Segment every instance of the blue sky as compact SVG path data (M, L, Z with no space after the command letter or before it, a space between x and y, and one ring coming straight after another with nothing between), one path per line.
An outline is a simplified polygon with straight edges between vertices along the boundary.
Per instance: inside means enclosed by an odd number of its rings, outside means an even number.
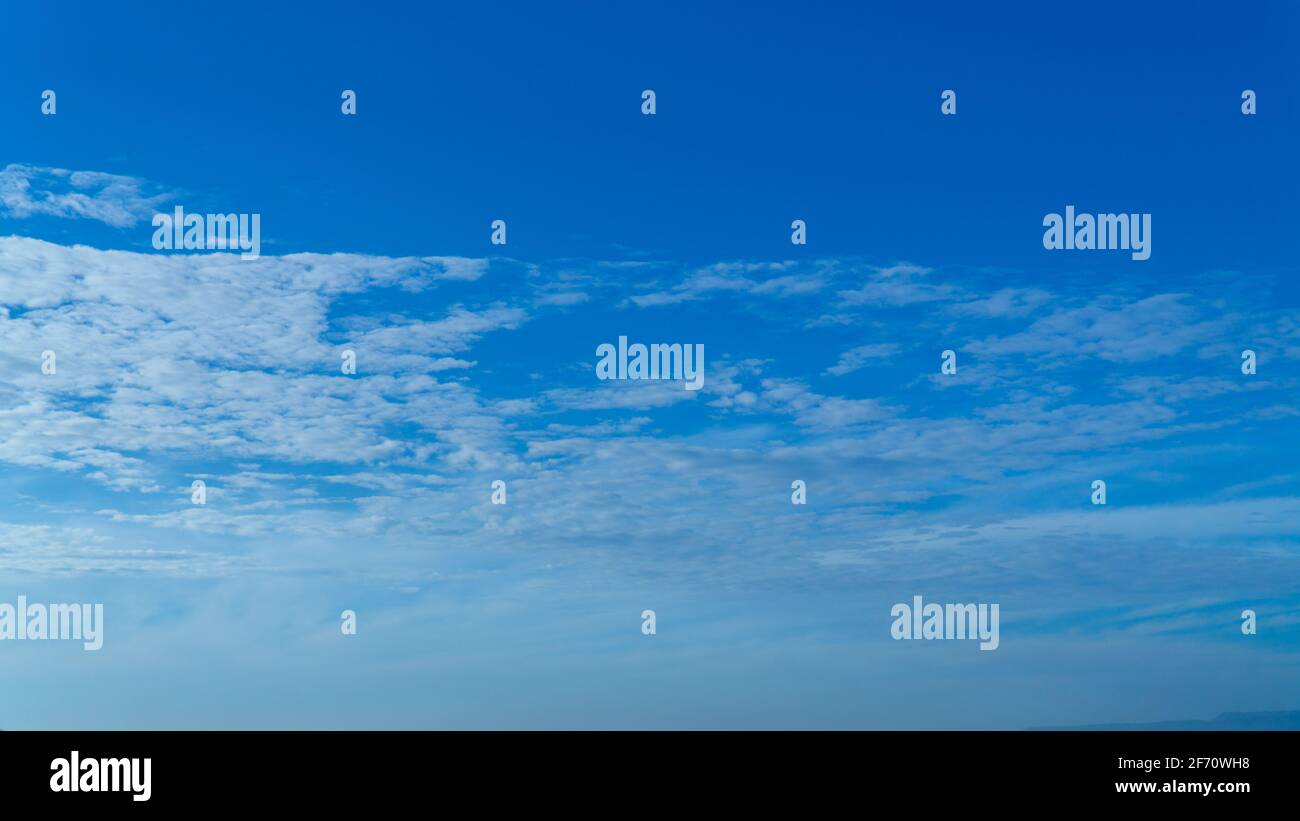
M54 3L10 12L0 49L0 598L105 603L105 649L93 654L64 642L0 643L0 727L1012 727L1207 718L1224 711L1296 709L1300 683L1299 288L1295 260L1298 12L1281 3L1219 9L1190 3L1176 17L1115 2L1074 14L1039 7L850 9L843 4L704 9L700 4L450 7L318 5L310 15L256 3L201 10ZM261 214L262 259L154 251L150 218L179 204L188 211ZM890 606L919 594L928 601L1001 603L1001 646L890 640ZM705 345L705 387L596 380L595 348L618 339ZM1152 256L1044 250L1042 218L1065 209L1153 214ZM341 610L358 611L359 635L340 635ZM958 115L940 115L940 91L957 90ZM340 114L341 89L357 90L358 115ZM791 480L808 482L808 505L790 505ZM808 244L790 244L790 220L807 220ZM508 245L489 244L493 219L508 221ZM357 351L358 374L339 374L341 350ZM1259 613L1258 635L1240 633L1243 608ZM1107 481L1107 505L1089 504L1092 480ZM208 504L189 503L194 478L208 482ZM1241 374L1240 351L1258 352L1258 374ZM939 374L944 349L958 352L958 374ZM508 504L489 504L494 479L508 482ZM1245 88L1258 93L1258 115L1239 112ZM41 351L57 351L57 375L40 373ZM58 114L40 115L45 88L57 91ZM657 611L657 635L640 634L645 608ZM645 88L657 91L657 114L640 114Z

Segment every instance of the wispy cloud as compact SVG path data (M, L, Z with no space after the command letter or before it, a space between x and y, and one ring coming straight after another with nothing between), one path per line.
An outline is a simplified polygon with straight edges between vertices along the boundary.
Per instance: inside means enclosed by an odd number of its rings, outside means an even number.
M5 217L22 219L37 215L96 220L117 228L129 227L151 216L159 206L173 198L174 194L163 192L146 193L156 187L138 178L113 174L16 164L9 164L0 173L0 206Z
M243 261L233 254L141 254L11 237L0 240L0 268L26 275L0 278L0 458L25 476L79 477L94 490L64 513L82 529L25 531L45 545L26 558L28 569L87 568L164 575L366 572L410 588L432 582L424 551L432 538L448 556L489 552L516 561L580 562L592 577L654 573L689 583L748 585L779 578L815 585L845 573L896 579L951 578L964 552L982 556L981 583L1014 584L1074 568L1060 544L1095 552L1100 538L1128 539L1129 549L1176 572L1168 542L1133 516L1178 517L1153 506L1102 521L1040 500L1085 497L1090 478L1144 476L1146 456L1158 452L1166 483L1208 452L1189 439L1288 407L1285 378L1234 379L1235 352L1217 375L1204 374L1206 352L1252 321L1281 341L1293 332L1280 318L1233 309L1210 314L1184 294L1095 295L951 282L921 265L874 266L857 259L730 263L691 268L673 283L671 263L620 264L580 260L535 264L516 260L305 253ZM594 376L594 344L609 337L601 324L618 303L647 308L707 302L712 315L743 317L744 334L712 335L704 389L687 392L676 382L601 383ZM1288 567L1290 536L1259 523L1286 508L1291 479L1263 483L1275 502L1246 522L1178 531L1180 543L1247 540ZM792 519L787 490L793 477L809 481L811 504ZM494 510L486 490L495 477L509 481L511 504ZM948 345L961 351L958 375L939 374L937 352ZM195 477L209 482L209 505L191 506L187 487ZM645 273L646 291L622 302L628 269ZM1099 581L1132 567L1099 560L1087 566ZM753 310L767 300L802 300L799 312ZM870 366L882 375L866 384L838 378ZM44 350L58 352L57 375L39 370ZM343 350L357 353L357 374L339 372ZM950 336L954 315L972 332L969 342ZM382 559L348 550L356 543L382 546ZM23 497L10 513L41 510L42 502ZM1117 368L1091 376L1086 363L1098 359ZM1166 370L1124 370L1160 357ZM1169 507L1199 505L1214 488ZM468 578L483 571L472 562L458 568ZM807 334L792 353L790 334Z
M873 343L855 347L841 354L837 363L826 370L826 374L837 375L844 375L860 369L873 360L889 358L897 354L899 350L898 344L890 343Z

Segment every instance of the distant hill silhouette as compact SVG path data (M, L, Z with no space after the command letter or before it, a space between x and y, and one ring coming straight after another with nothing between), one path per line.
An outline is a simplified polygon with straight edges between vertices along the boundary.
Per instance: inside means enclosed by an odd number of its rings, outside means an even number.
M1294 711L1246 712L1223 713L1211 720L1182 720L1148 723L1030 727L1031 730L1071 730L1094 731L1133 730L1300 730L1300 710Z

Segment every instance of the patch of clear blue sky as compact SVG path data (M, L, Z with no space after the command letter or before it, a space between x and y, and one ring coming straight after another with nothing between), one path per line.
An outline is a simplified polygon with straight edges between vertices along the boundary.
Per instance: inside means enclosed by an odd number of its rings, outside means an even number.
M220 10L121 3L109 7L59 2L10 8L3 34L6 93L0 103L5 154L33 164L127 173L191 191L194 203L267 214L264 231L276 252L324 249L387 254L483 254L490 219L510 220L510 253L522 259L619 258L630 249L685 262L863 254L930 264L993 265L1056 281L1078 264L1066 255L1046 256L1037 241L1041 216L1070 202L1087 211L1120 208L1158 213L1157 252L1141 275L1172 278L1189 269L1283 267L1296 204L1293 141L1297 123L1295 9L1287 4L1090 5L1086 11L1025 4L998 11L958 4L809 4L583 3L564 10L537 4L313 4L310 14L284 4L226 2ZM1244 87L1260 93L1259 117L1226 117ZM61 95L57 118L27 116L47 86ZM792 249L786 227L795 216L809 220L811 243ZM959 93L959 117L937 117L940 90ZM339 116L339 92L357 89L361 117ZM638 112L641 89L656 89L660 108L652 119Z

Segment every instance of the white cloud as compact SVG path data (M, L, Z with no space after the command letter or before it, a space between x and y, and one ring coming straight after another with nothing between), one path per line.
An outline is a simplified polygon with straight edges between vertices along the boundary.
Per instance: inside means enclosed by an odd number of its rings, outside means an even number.
M831 375L844 375L860 369L873 359L887 359L895 355L899 350L897 345L893 343L872 343L855 347L841 354L837 363L824 372Z
M1205 319L1194 301L1184 294L1166 293L1138 299L1127 299L1116 296L1100 296L1082 306L1059 309L1035 321L1024 331L971 343L970 350L991 355L1036 355L1074 357L1092 357L1119 362L1139 362L1174 354L1216 337L1229 324L1226 318Z
M887 267L870 267L858 275L862 282L857 288L838 291L841 306L881 306L898 307L921 303L952 299L960 294L959 289L951 285L930 282L927 278L933 269L908 263L900 263Z
M825 287L828 263L820 261L807 266L813 270L801 271L802 265L790 261L769 263L726 262L695 269L682 281L670 289L631 296L625 301L642 308L672 305L725 294L783 297L813 294Z
M429 374L469 367L474 363L454 356L487 333L514 328L528 318L524 310L500 303L477 309L457 305L440 318L412 320L340 334L330 318L342 296L381 286L423 291L443 280L481 276L483 268L477 261L441 257L396 259L350 255L298 254L243 262L234 254L168 255L105 251L12 237L0 239L0 268L24 273L0 279L0 301L24 310L3 320L0 353L0 459L18 465L87 471L87 477L115 488L155 489L166 483L157 460L162 454L359 463L397 459L423 459L434 453L463 462L496 461L505 450L501 424L470 388L433 379ZM433 441L416 443L390 437L387 426L412 425L429 432ZM340 374L340 351L349 346L358 354L357 376ZM58 372L50 377L39 370L42 350L56 352Z
M51 548L14 566L173 574L306 573L375 574L402 586L423 585L436 573L485 573L468 556L579 567L589 578L650 572L681 582L741 584L821 572L886 571L899 579L948 573L968 537L978 548L984 580L997 583L1070 567L1046 548L1002 558L996 543L1006 529L1036 524L1030 513L1002 511L1023 493L1054 499L1099 461L1137 477L1150 444L1241 420L1237 413L1191 416L1178 404L1196 392L1229 401L1244 394L1206 376L1204 381L1108 379L1088 403L1030 368L1016 375L998 356L1091 344L1112 357L1108 334L1132 341L1175 332L1164 313L1196 328L1200 318L1179 299L1074 302L987 346L942 395L924 389L937 366L877 396L822 395L791 374L807 374L807 362L762 345L758 331L708 366L703 390L694 393L671 381L599 383L590 359L561 372L559 385L526 378L535 361L502 361L491 335L517 333L523 346L548 295L598 292L594 274L565 270L543 285L540 271L529 267L513 299L497 279L499 261L306 253L241 262L235 255L134 254L10 237L0 241L0 283L0 458L16 484L33 476L75 487L66 517L94 521L93 530L12 531L11 552L28 536ZM757 297L830 289L817 283L862 276L855 300L892 305L960 298L968 313L1013 319L1026 306L1060 302L1004 293L985 295L934 284L919 265L866 270L856 261L813 265L726 264L702 269L658 292L683 301L720 293ZM874 342L847 349L826 373L843 374L902 349L897 342ZM437 300L438 288L487 276L489 301ZM1097 549L1097 541L1068 529L1094 520L1066 520L1040 528L1046 535ZM810 509L791 517L787 488L795 476L810 481ZM188 481L201 475L210 485L207 507L189 505ZM1136 529L1131 549L1159 554L1159 535ZM374 311L365 291L394 288L406 292ZM488 504L493 478L509 481L510 505ZM58 375L40 374L40 351L58 351ZM358 374L338 373L343 348L358 352ZM974 388L997 379L996 404ZM50 501L25 499L10 508L14 515ZM1177 441L1161 453L1162 464L1175 468ZM883 334L915 332L909 324L878 329ZM921 305L946 323L946 309Z
M0 207L7 216L18 219L39 215L96 220L118 228L128 227L151 216L161 204L173 198L174 194L164 193L145 194L150 184L137 178L97 172L71 171L66 169L10 164L0 171Z
M1051 301L1052 295L1047 291L1037 288L1003 288L985 297L952 304L949 309L955 314L960 315L994 318L1012 318L1028 315L1041 306Z

